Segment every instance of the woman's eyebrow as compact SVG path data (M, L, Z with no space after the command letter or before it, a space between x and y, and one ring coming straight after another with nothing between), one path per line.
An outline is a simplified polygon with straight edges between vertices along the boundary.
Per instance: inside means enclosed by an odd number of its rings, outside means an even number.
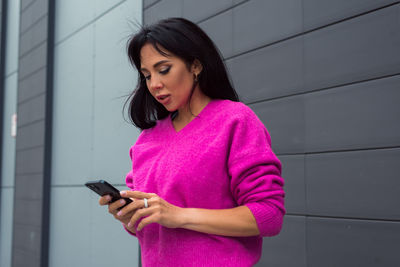
M153 68L155 68L161 64L168 62L170 61L168 60L162 60L158 62L153 65ZM142 68L139 70L143 71L147 71L147 69L146 68Z

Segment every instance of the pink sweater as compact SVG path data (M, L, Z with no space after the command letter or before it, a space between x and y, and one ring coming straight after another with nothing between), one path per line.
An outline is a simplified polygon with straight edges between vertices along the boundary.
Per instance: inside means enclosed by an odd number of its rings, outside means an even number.
M283 183L280 162L271 149L270 137L265 127L253 111L243 103L226 100L212 100L201 112L198 116L177 133L174 128L170 116L157 122L155 127L142 131L136 143L130 150L130 156L132 160L132 170L126 177L127 186L135 190L157 194L171 204L182 207L213 209L225 209L245 205L250 209L254 216L260 231L260 236L246 237L231 237L207 234L184 229L170 229L154 223L147 226L136 234L141 246L143 266L252 266L260 259L262 248L262 237L277 235L280 231L285 213Z

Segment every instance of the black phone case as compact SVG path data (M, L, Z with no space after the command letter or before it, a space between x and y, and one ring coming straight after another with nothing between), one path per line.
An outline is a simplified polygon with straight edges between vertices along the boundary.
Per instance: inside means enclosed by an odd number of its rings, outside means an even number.
M90 181L84 184L88 187L88 188L95 192L99 195L102 196L106 195L110 195L112 198L111 202L114 202L122 198L118 189L117 189L106 181L104 180L98 180L94 181ZM132 200L128 198L124 198L126 202L126 204L122 207L120 209L132 202Z

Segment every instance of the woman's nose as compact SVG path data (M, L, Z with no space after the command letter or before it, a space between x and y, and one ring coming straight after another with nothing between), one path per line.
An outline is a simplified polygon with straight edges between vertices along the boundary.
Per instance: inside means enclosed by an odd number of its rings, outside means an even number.
M163 86L160 80L158 79L151 79L150 88L153 90L157 90L162 88Z

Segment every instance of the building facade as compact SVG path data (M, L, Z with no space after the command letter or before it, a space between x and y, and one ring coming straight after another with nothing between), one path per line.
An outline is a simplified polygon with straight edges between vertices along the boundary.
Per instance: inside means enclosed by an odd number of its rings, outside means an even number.
M398 250L400 243L400 181L397 169L400 159L400 1L264 0L139 0L79 1L57 0L2 0L1 21L0 150L0 266L107 266L131 262L131 266L140 266L138 245L97 202L97 197L82 185L88 180L104 178L124 189L124 177L130 166L128 151L140 132L122 119L122 107L126 96L135 85L137 75L131 67L124 52L128 36L136 30L136 22L148 24L163 18L176 16L190 19L206 31L219 47L234 85L242 101L252 108L264 123L271 135L273 148L283 164L287 213L282 231L277 237L264 238L263 255L257 266L399 266L400 260Z

